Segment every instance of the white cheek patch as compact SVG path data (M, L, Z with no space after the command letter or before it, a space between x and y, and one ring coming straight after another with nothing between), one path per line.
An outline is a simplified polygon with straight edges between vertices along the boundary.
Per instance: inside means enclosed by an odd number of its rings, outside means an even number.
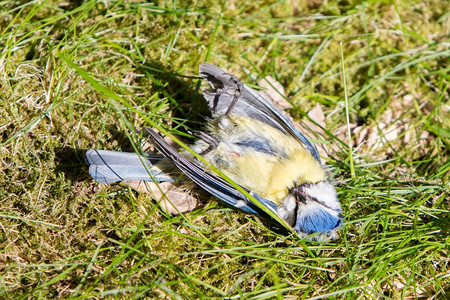
M305 191L309 196L315 199L319 202L332 209L338 212L342 210L339 202L337 198L337 194L335 188L328 182L320 182L315 184L311 184Z
M278 205L277 211L281 218L285 220L286 222L292 226L294 226L296 214L296 206L297 206L295 197L292 195L288 195L279 206Z

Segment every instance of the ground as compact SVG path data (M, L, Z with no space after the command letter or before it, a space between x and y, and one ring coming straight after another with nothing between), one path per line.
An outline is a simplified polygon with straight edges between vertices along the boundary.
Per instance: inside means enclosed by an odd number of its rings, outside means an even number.
M449 45L450 17L446 1L290 1L195 1L3 1L0 10L0 299L45 298L232 298L443 299L449 296L449 198ZM336 238L323 243L301 239L262 219L227 207L209 195L192 191L202 204L192 212L176 216L168 215L148 194L123 185L99 186L89 176L83 153L89 148L139 152L142 139L136 130L150 125L168 131L189 142L185 127L199 129L207 113L197 66L206 60L238 76L245 84L258 89L258 82L271 82L288 103L286 111L319 148L337 188L345 221Z

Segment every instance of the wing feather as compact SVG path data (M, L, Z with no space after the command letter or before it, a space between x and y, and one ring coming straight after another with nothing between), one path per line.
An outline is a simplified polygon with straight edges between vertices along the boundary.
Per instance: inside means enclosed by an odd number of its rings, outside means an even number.
M228 204L244 211L258 215L267 216L267 214L231 185L223 179L204 170L203 168L193 161L191 161L181 155L151 128L145 127L146 131L149 133L152 143L159 152L173 161L176 166L193 181L208 192L217 197ZM260 202L270 209L276 211L276 205L272 202L266 199L261 198L256 194L252 193L252 195Z

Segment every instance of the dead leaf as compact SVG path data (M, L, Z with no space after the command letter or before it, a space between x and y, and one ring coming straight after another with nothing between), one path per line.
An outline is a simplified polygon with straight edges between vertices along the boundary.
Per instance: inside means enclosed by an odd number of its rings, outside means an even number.
M364 126L359 126L354 128L353 133L356 137L354 146L357 147L361 146L366 140L368 135L368 131L369 131L368 127Z
M190 233L190 231L186 228L184 227L182 228L178 231L182 234L189 235Z
M391 142L397 139L399 135L402 130L402 126L400 122L395 122L388 127L386 123L378 123L378 128L371 128L368 136L367 143L368 147L374 150L381 148L389 142ZM388 153L392 149L387 149Z
M266 76L266 77L258 82L258 85L268 90L264 91L260 91L261 95L267 96L276 107L281 110L290 109L294 107L284 98L285 90L281 83L280 83L270 76Z
M404 142L407 146L409 144L412 139L412 133L413 125L409 124L405 122L404 129L405 134L404 135Z
M319 126L310 121L305 121L305 123L312 129L310 130L322 135L325 133L323 129L326 125L325 118L325 116L321 107L319 103L316 106L307 113L310 118L316 122Z
M153 182L140 180L142 181L127 181L123 183L137 190L143 192L151 194L154 199L158 201L161 206L166 212L171 214L176 215L194 210L198 205L198 200L187 191L183 190L169 182L164 182L157 184Z
M392 287L398 290L405 290L405 285L410 294L411 293L409 296L404 297L404 299L408 299L427 298L426 293L426 291L418 287L415 287L411 285L407 286L406 285L406 281L404 277L400 275L397 275L397 277L391 278L385 281L381 284L381 287L383 291L389 291Z
M348 127L350 127L350 132L353 132L357 126L356 124L352 123L348 124L345 124L339 127L334 131L334 135L342 141L346 143L350 142L349 141L348 131Z

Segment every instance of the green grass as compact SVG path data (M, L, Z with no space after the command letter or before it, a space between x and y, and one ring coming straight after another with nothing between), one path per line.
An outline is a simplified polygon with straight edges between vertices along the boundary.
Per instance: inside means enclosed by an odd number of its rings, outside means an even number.
M227 1L223 5L201 0L152 3L145 1L0 1L0 299L47 298L236 298L367 299L445 299L449 294L449 136L449 47L450 15L445 1L299 1ZM101 187L90 179L83 155L90 148L132 151L141 139L134 129L153 124L183 137L184 127L200 128L207 110L201 94L197 68L204 60L216 64L252 86L266 76L272 76L285 87L287 99L295 106L288 111L298 122L307 120L306 113L319 103L327 119L323 137L315 141L331 150L327 162L335 179L346 220L335 241L320 243L282 235L273 224L230 208L201 193L202 206L193 212L174 217L166 215L149 195L118 185Z

